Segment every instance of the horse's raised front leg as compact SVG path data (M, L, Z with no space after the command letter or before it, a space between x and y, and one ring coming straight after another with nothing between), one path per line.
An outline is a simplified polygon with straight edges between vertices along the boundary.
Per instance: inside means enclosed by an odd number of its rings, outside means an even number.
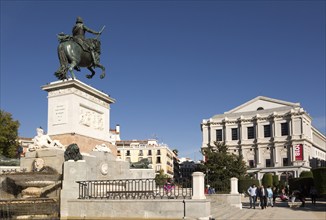
M105 76L105 67L99 63L97 64L95 64L95 66L101 68L102 69L102 73L101 73L100 77L102 80Z
M85 76L89 79L91 79L95 74L95 72L92 67L87 67L87 69L91 71L92 74L89 74Z

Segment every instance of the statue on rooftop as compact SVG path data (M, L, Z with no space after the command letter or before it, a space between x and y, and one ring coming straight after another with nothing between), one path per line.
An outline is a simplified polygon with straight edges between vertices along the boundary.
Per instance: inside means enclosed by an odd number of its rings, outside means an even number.
M58 53L60 64L59 69L55 72L55 76L60 80L68 79L67 74L68 69L74 79L75 77L73 70L80 71L80 67L85 67L92 72L88 76L87 74L87 78L91 78L96 74L93 68L98 67L102 69L102 73L100 76L101 79L105 77L105 67L100 64L100 60L101 48L100 50L101 43L98 38L104 30L105 26L98 32L91 29L86 26L83 21L82 17L77 17L76 22L72 30L72 35L68 35L63 33L58 34L57 36L60 43L58 47ZM88 32L97 35L97 37L93 39L91 38L85 38L85 33Z

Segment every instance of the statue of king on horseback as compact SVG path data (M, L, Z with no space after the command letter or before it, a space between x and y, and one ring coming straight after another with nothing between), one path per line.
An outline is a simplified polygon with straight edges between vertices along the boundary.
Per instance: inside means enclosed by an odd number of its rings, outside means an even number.
M102 73L100 76L101 79L105 77L105 67L100 64L100 57L101 51L100 46L101 44L98 38L101 34L105 27L105 25L101 31L97 32L91 29L84 25L82 17L77 17L76 23L72 30L72 35L67 35L63 33L58 34L58 39L60 43L58 47L58 53L60 64L60 68L55 72L55 76L60 80L68 79L67 74L68 69L74 79L75 77L73 70L80 71L80 67L87 67L87 69L91 71L91 74L87 75L87 78L91 78L96 74L93 68L98 67L102 69ZM85 33L87 32L98 35L95 39L85 39Z

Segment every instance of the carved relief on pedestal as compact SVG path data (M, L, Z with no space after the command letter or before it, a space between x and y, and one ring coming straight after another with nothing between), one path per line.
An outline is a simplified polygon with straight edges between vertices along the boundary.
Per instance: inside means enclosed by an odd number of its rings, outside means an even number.
M80 106L80 118L79 123L82 125L98 130L103 130L104 128L104 124L103 113L101 113L83 106Z
M35 171L39 171L43 168L45 163L43 159L41 158L37 158L34 160L33 167Z
M100 169L100 170L103 175L107 175L109 171L109 167L108 163L105 163L105 162L101 164Z

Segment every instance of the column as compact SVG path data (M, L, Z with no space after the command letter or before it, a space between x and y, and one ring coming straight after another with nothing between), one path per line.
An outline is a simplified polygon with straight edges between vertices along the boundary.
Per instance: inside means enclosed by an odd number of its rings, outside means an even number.
M257 165L261 163L260 159L261 161L260 154L260 150L258 146L257 145L253 147L255 147L255 153L256 163Z
M273 157L274 155L274 163L275 161L274 165L275 164L279 162L278 152L277 151L277 147L274 143L273 150L273 155L274 153Z
M206 199L204 189L205 191L205 186L204 177L205 177L204 173L200 172L195 172L192 174L193 180L193 194L192 199Z
M230 179L231 183L231 190L230 194L239 194L238 189L238 179L234 177Z

